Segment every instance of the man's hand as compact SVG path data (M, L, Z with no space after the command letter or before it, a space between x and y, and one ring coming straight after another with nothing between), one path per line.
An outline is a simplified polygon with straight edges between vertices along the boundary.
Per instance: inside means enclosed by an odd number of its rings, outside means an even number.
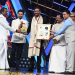
M59 44L57 43L61 43L55 39L53 39L54 43Z
M21 21L20 25L24 24L23 23L23 21Z
M21 23L18 28L19 30L22 26L23 22L21 20Z
M49 39L50 40L54 38L54 35L51 35Z
M50 33L56 33L52 30L50 30Z
M24 35L28 35L28 33L23 33Z
M44 38L41 40L46 40Z
M21 33L21 29L17 29L16 31L17 33Z

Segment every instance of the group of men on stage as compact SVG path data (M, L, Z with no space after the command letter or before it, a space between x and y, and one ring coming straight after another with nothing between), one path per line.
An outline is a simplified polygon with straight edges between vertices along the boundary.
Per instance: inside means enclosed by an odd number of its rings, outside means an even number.
M16 70L19 70L20 57L21 57L23 46L25 42L26 44L26 40L25 35L28 35L31 31L30 38L28 53L28 57L30 58L31 65L28 71L33 71L34 65L34 60L35 62L34 56L37 56L37 69L40 73L41 66L40 68L41 60L41 54L43 50L44 44L45 39L39 40L36 39L37 27L38 24L47 24L47 19L44 17L43 17L40 15L41 11L37 6L34 10L34 15L31 19L30 17L29 26L28 28L28 22L26 20L22 19L24 14L24 11L23 10L19 10L18 13L18 19L13 20L12 23L12 27L9 26L6 19L7 11L6 7L1 9L0 22L0 69L7 69L11 68L9 66L10 63L11 65L14 63L12 63L15 57L15 52L17 49L16 64ZM72 12L71 14L69 10L66 10L62 13L64 14L58 14L56 17L56 25L55 23L52 27L52 30L50 30L51 35L49 40L53 39L53 46L50 54L49 63L49 72L56 73L74 73L75 55L75 47L74 49L75 43L75 14ZM8 65L7 54L7 42L8 30L13 32L12 39L11 38L12 46L12 50L9 63ZM27 33L21 33L21 28L23 23L25 24L28 29L27 28ZM63 19L65 19L65 22L63 22Z

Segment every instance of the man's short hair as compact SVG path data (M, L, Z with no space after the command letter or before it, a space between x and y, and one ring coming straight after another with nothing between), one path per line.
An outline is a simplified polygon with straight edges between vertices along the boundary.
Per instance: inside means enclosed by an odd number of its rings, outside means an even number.
M1 13L5 11L3 10L8 8L6 8L2 8L1 11Z
M60 14L56 14L61 16L59 17L63 19L63 14L59 13Z
M24 15L24 11L21 9L17 11L19 12L17 13L22 12Z
M75 16L74 12L71 12L70 15L70 17L75 17Z
M68 10L63 11L70 15L70 11Z
M39 11L41 11L40 8L39 7L35 7L34 10L37 9L39 9Z

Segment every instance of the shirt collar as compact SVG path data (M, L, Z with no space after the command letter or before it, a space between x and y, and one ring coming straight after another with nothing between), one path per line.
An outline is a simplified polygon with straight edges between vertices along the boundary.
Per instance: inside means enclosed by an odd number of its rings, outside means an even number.
M6 20L6 17L1 14L0 17L1 17Z
M0 17L7 18L1 14Z

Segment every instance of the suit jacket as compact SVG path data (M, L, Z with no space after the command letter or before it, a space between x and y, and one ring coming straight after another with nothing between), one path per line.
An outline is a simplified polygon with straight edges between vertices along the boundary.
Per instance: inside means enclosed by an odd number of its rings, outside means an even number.
M25 43L26 41L25 35L24 35L21 33L15 33L17 32L13 33L12 37L11 42L18 43ZM19 18L12 21L12 28L17 29L18 29L18 28L20 24L22 20L24 24L25 22L25 26L28 27L28 22L26 20L22 19L20 20Z
M66 43L68 43L74 41L75 41L75 24L73 20L69 17L67 20L71 21L72 25L66 29L64 35L65 33L65 39Z

